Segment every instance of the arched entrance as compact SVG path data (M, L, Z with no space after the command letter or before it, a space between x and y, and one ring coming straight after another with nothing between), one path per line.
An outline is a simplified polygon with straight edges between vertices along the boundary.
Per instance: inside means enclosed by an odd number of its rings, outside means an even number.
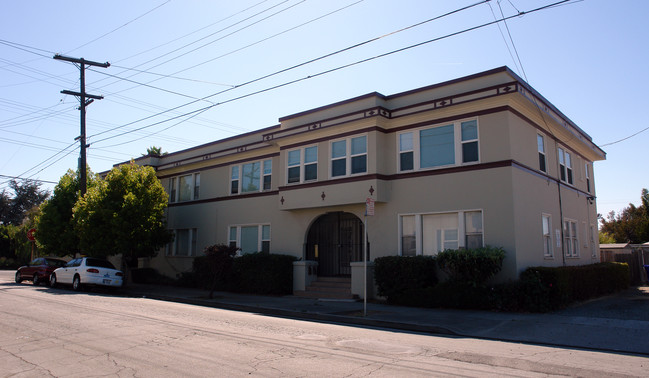
M334 212L322 215L311 225L307 237L306 260L318 261L318 275L323 277L346 276L351 276L350 262L362 261L363 249L363 222L354 214L343 212Z

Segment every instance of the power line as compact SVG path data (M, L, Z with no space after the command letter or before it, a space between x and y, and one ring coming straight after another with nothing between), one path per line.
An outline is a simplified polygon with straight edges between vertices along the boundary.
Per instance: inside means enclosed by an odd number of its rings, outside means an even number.
M145 16L163 6L170 2L172 0L167 0L167 1L157 6L143 14L112 30L86 43L67 52L66 54L68 54L73 51L77 50L90 44L120 29L141 18Z
M616 141L600 145L600 147L608 146L611 145L616 144L629 139L638 135L648 130L649 130L649 127L647 127L631 135Z
M564 0L523 12L497 20L465 29L425 41L354 62L290 81L243 95L211 105L165 120L157 122L137 128L132 131L128 131L112 136L107 137L94 142L97 143L110 139L125 135L137 130L138 131L180 118L180 117L193 114L197 112L203 112L214 107L273 90L300 82L347 68L391 55L462 34L489 26L505 20L540 11L571 1L572 0ZM245 83L236 87L237 88L291 69L334 54L332 53L308 62L303 63ZM225 90L204 98L208 98L229 91ZM188 104L173 108L173 110L177 109ZM446 14L456 13L458 10ZM129 124L135 123L140 121L135 121ZM350 48L339 50L344 51ZM96 133L94 136L100 135ZM475 4L480 4L486 1ZM151 116L145 119L153 117Z
M256 78L235 86L209 95L182 105L177 106L168 110L139 119L113 129L98 133L90 136L90 138L98 136L140 122L195 103L248 85L315 62L365 45L387 37L442 18L490 1L491 0L484 0L477 3L461 8L455 10L409 26L365 41L321 56L295 65L260 77ZM130 132L126 132L113 136L99 140L102 141L127 134ZM143 127L145 128L157 125L167 121L160 121L148 126ZM184 114L186 115L197 112L207 108L203 108ZM179 118L179 116L168 119L170 121ZM209 106L212 107L224 103L219 103ZM418 44L410 47L416 47L422 45ZM291 84L298 81L293 81L289 83ZM422 44L433 42L433 40ZM136 130L140 130L143 128L137 128ZM301 78L299 81L306 80ZM494 24L490 22L488 25ZM402 51L398 49L396 52ZM256 94L262 92L254 92ZM231 99L226 102L231 102ZM248 95L242 97L248 97Z
M49 181L45 180L35 179L27 179L15 176L4 175L0 174L0 177L14 180L33 181L44 183L58 184L58 182Z

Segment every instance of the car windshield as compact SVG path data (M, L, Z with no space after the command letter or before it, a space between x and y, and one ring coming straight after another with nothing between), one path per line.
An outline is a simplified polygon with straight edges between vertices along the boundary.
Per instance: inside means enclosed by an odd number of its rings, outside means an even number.
M48 266L55 267L62 267L66 265L66 262L62 260L54 259L45 259Z
M108 261L99 259L89 258L86 261L86 266L100 267L102 268L115 269L114 265Z

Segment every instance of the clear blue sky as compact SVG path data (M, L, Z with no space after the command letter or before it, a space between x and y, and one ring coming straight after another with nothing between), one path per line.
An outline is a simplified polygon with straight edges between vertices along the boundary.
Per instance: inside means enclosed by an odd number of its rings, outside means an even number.
M0 26L0 175L25 177L56 182L69 169L76 169L79 150L74 140L79 134L78 100L59 91L79 91L79 70L72 64L51 59L55 53L100 62L111 62L111 68L94 68L86 72L87 93L106 96L87 107L88 162L94 172L109 170L113 164L142 155L150 145L171 152L276 124L281 117L374 91L388 95L507 65L515 71L592 137L607 153L607 161L594 163L599 212L619 211L630 203L639 204L641 188L649 188L648 157L649 129L619 143L609 144L649 128L645 110L649 105L649 22L649 0L583 0L512 18L505 23L485 27L241 99L230 100L365 59L494 21L494 17L509 16L554 3L550 1L494 0L386 37L362 46L238 88L234 86L419 23L480 1L373 0L258 0L218 1L156 0L87 2L22 0L3 3ZM190 119L182 115L218 104ZM0 177L1 188L7 188L7 178ZM206 100L197 99L224 91Z

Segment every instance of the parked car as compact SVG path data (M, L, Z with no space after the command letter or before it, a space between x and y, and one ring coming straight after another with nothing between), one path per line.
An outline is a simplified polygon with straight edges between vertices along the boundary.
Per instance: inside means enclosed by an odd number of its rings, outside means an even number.
M61 259L45 257L35 259L25 266L18 268L15 275L15 282L19 283L25 280L31 281L37 286L44 282L49 285L51 272L58 268L66 265L66 261Z
M115 268L113 264L106 260L89 257L75 258L69 262L64 266L55 270L50 276L50 284L53 288L58 284L72 285L73 290L78 291L82 289L82 286L91 285L118 288L122 286L124 277L123 272Z

